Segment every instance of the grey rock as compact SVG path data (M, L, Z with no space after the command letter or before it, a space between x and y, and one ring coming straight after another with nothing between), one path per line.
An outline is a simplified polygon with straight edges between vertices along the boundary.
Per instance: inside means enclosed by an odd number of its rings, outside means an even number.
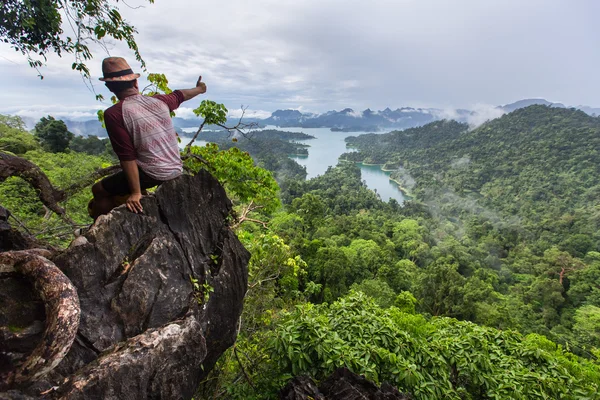
M308 399L321 400L325 400L325 398L313 380L308 376L303 375L294 378L287 383L285 387L280 390L279 395L279 400L304 400Z
M77 289L81 308L81 318L76 339L70 351L46 382L39 383L37 387L58 387L47 395L54 398L153 399L190 399L200 381L207 375L223 352L235 342L237 327L247 287L247 264L250 257L228 225L231 203L221 185L207 172L202 171L194 176L183 176L160 186L155 194L141 199L145 212L141 215L131 213L123 206L98 219L88 232L68 249L50 258L68 277ZM40 396L39 392L22 388L27 395ZM192 279L197 280L199 290L194 290Z

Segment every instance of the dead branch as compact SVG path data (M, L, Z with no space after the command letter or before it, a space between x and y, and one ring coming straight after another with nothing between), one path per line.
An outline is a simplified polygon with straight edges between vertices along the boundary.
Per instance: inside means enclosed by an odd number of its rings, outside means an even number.
M280 276L279 272L278 274L273 275L261 280L258 280L252 284L249 284L248 287L248 291L249 291L257 286L262 285L263 283L275 280L277 280Z
M235 224L232 225L232 229L237 229L242 223L247 222L253 222L261 225L265 228L267 228L267 222L262 221L248 217L249 213L259 209L264 208L264 206L256 205L251 201L248 206L243 209L242 214L237 220Z
M257 128L258 124L253 122L248 124L242 122L246 111L247 107L242 107L242 113L236 125L235 126L229 127L223 124L215 124L218 126L228 131L230 135L234 132L237 132L247 139L250 139L246 131L247 130ZM191 152L191 147L196 140L206 124L206 120L203 121L189 143L184 147L184 153L187 157Z
M45 208L59 215L64 222L71 226L76 226L75 222L68 217L64 208L57 204L66 200L72 195L86 187L92 184L97 180L120 170L120 166L117 165L97 170L81 181L70 186L63 190L54 187L45 173L35 164L25 159L6 152L0 151L0 183L10 177L14 176L19 177L31 185L36 191L40 200Z
M242 122L243 118L244 118L247 107L242 107L242 113L236 125L232 127L228 127L223 124L218 124L216 125L228 131L230 135L234 132L238 132L246 139L250 140L251 138L246 131L252 129L257 128L259 125L255 122L247 124Z
M205 125L206 121L207 120L204 120L194 135L191 141L185 146L185 150L184 151L186 155L190 154L191 152L191 147L201 132Z
M45 173L36 165L29 161L5 152L0 152L0 183L12 176L16 176L21 178L30 184L38 192L38 196L41 202L48 208L60 216L65 216L65 210L57 204L66 199L66 192L56 189L51 183Z
M44 335L39 344L29 356L16 370L0 375L0 390L25 384L36 380L52 371L62 360L69 350L75 338L79 326L80 308L77 291L68 278L50 261L45 257L50 257L53 252L43 249L22 250L0 253L0 264L22 274L32 281L36 290L44 302L46 310L46 318Z
M27 227L25 224L12 214L8 213L8 218L10 218L14 220L19 226L21 228L29 235L30 235L31 237L32 233Z

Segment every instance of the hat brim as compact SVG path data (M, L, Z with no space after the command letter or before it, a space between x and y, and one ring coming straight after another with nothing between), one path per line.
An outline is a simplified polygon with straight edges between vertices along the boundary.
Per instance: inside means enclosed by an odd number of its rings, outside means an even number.
M107 82L119 82L136 80L136 79L140 78L141 74L137 73L133 73L135 74L131 74L118 77L110 78L99 78L100 81Z

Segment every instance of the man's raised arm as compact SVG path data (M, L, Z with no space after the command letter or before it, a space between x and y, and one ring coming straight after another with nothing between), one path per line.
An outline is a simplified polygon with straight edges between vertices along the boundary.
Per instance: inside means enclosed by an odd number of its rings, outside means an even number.
M202 77L200 76L196 84L196 87L191 89L182 89L178 90L183 94L184 100L182 101L186 101L191 99L195 97L200 94L202 94L206 92L206 86L204 82L201 82Z

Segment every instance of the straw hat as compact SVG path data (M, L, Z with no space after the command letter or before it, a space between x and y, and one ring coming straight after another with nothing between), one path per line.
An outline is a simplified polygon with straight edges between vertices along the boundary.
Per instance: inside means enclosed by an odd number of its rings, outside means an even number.
M103 78L98 79L101 81L108 82L130 81L140 78L140 73L134 73L124 58L118 57L108 57L103 60L102 64Z

